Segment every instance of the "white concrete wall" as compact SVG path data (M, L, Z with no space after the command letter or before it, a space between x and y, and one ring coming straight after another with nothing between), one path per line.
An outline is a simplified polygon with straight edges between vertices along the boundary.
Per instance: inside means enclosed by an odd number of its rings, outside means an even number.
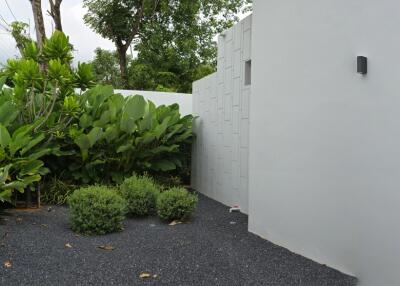
M362 286L389 286L400 285L400 160L400 71L399 67L400 39L400 2L396 0L255 0L253 19L253 76L250 123L249 192L249 227L251 231L303 255L358 277ZM369 57L369 71L365 77L356 73L356 58L359 54Z
M194 188L210 197L228 205L240 205L243 212L247 213L248 209L248 137L250 86L244 84L244 66L246 61L251 59L251 16L249 16L220 36L218 42L218 59L217 72L193 84L194 114L200 116L195 122L195 131L197 138L194 146L192 172L192 184Z
M191 94L165 92L147 91L135 90L115 90L115 93L119 93L125 96L138 94L151 101L157 105L155 106L164 105L170 105L176 103L178 103L180 107L180 111L181 115L187 115L193 113L193 98Z

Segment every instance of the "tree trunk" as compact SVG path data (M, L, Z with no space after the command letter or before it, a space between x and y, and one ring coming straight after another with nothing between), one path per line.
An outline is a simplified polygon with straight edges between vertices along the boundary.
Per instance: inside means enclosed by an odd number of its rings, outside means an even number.
M43 17L41 4L41 0L28 0L31 2L34 19L36 33L37 41L38 46L40 50L44 47L43 46L46 36L45 30Z
M117 46L117 49L119 61L121 76L123 88L128 89L129 89L128 77L127 72L127 61L126 50L127 50L125 47Z
M62 31L61 15L60 8L62 1L63 0L49 0L50 6L50 11L47 11L48 13L52 18L55 24L55 29L61 31L62 33L63 29Z

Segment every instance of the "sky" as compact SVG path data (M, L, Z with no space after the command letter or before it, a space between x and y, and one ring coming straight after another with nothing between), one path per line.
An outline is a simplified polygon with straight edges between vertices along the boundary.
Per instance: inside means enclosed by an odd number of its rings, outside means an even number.
M114 45L110 40L104 39L99 35L92 31L88 26L84 24L83 17L86 11L82 4L82 0L63 0L61 7L61 14L63 29L66 34L70 37L70 41L73 45L75 49L74 54L74 59L75 65L77 62L90 61L94 55L94 50L98 47L109 50L114 50ZM32 39L36 39L33 17L31 7L29 0L0 0L0 24L5 25L2 18L8 23L17 20L30 24L30 32ZM5 31L0 25L0 64L3 64L9 58L15 57L19 54L14 41L10 34ZM50 16L47 15L47 10L49 10L49 0L42 0L42 7L44 18L47 36L49 36L53 30L53 22ZM238 15L241 19L249 14L244 15ZM7 2L9 6L8 9Z
M114 46L112 42L95 33L87 26L83 23L83 17L85 10L82 6L82 0L64 0L61 7L62 21L64 32L70 37L70 41L73 45L76 51L74 53L75 61L87 61L93 59L93 52L96 47L100 47L104 49L113 50ZM31 37L35 40L34 23L30 2L27 0L0 0L0 15L9 23L15 20L14 17L20 21L30 23L31 29ZM15 42L11 36L0 26L0 63L4 63L8 58L17 56L18 52L15 46ZM43 12L47 36L50 34L53 29L52 18L48 16L46 11L49 10L49 4L47 0L42 0ZM12 12L6 7L8 2ZM0 20L1 25L5 23Z

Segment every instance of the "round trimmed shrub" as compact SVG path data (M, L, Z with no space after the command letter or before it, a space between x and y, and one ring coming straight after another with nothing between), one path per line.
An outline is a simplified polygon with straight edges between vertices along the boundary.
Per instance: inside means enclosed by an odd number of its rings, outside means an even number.
M198 200L197 195L188 192L186 189L176 187L162 193L158 196L157 203L157 212L159 217L164 220L183 220L188 218L192 214L196 207Z
M128 214L132 216L144 216L149 214L155 209L157 196L159 192L158 188L153 179L147 176L132 176L124 181L120 187L120 192L122 196L127 202Z
M104 234L122 230L122 223L125 217L126 209L126 204L123 198L119 195L115 189L103 186L88 186L90 187L81 188L75 191L69 198L68 202L70 209L70 221L72 230L79 233L86 234Z

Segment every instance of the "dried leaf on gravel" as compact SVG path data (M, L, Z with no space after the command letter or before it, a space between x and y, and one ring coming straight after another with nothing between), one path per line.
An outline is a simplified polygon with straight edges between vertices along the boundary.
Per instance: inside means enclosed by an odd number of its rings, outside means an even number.
M11 261L8 260L4 262L4 266L7 268L11 268L12 266L12 265Z
M97 247L103 250L111 251L115 249L116 248L111 245L102 245Z
M72 248L72 245L69 243L68 243L64 245L66 246L64 247L71 248Z
M142 279L146 279L151 277L151 274L147 272L143 272L138 276Z
M169 225L172 226L174 226L180 224L182 224L182 222L177 220L172 221Z

